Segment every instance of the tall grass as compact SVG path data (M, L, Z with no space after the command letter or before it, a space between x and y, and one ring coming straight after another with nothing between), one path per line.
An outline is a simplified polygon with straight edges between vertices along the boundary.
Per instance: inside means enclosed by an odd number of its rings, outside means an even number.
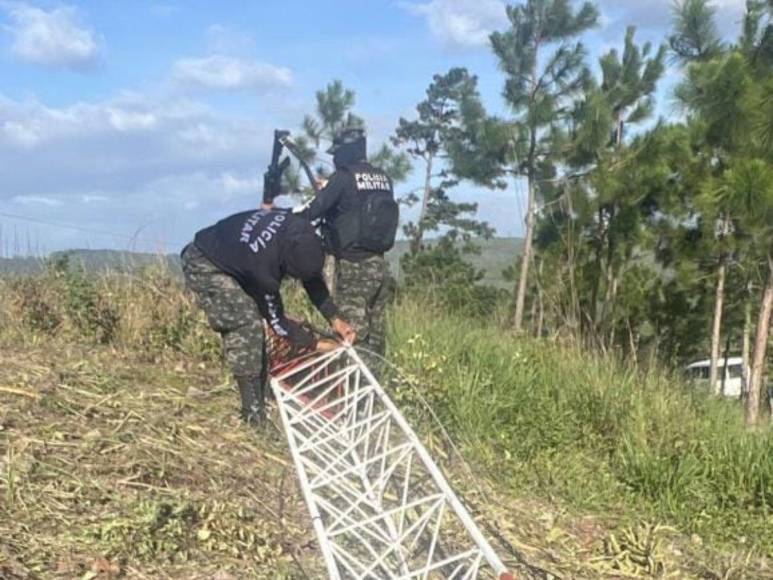
M654 518L675 524L684 531L706 535L720 542L754 542L768 552L773 551L773 432L745 431L740 408L732 402L713 400L663 370L650 370L645 376L616 361L540 340L510 336L488 322L452 317L424 303L406 300L395 311L391 324L390 357L432 403L435 412L478 462L494 476L516 490L558 499L567 505L625 518Z
M659 520L724 544L745 541L773 554L773 432L746 432L739 408L731 402L715 400L691 389L679 378L656 368L643 375L617 361L546 341L511 336L489 321L451 315L425 301L404 296L391 315L388 358L402 370L394 393L409 413L417 407L412 387L418 390L480 469L516 492L553 499L570 508L597 513L609 518ZM0 280L0 343L7 346L50 341L53 346L75 341L130 351L151 360L171 354L218 362L220 355L219 338L208 329L205 318L185 291L178 275L159 264L135 275L107 274L93 277L72 265L50 268L44 275ZM307 310L306 301L295 295L287 296L291 311Z
M49 340L92 342L118 348L131 349L146 356L157 357L172 352L196 356L214 360L220 356L219 338L208 330L205 317L183 286L182 279L170 269L167 262L160 259L158 263L132 273L107 272L96 275L88 273L79 265L62 260L49 264L42 275L0 278L0 341L19 344Z

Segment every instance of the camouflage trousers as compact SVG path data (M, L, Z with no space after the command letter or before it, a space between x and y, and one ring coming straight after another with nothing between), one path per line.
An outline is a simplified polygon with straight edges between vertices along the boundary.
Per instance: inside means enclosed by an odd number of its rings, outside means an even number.
M395 282L390 272L388 262L382 256L374 256L358 262L339 259L336 265L336 290L335 301L344 320L351 324L357 333L357 344L362 347L384 357L386 342L386 324L385 320L386 308L393 298L395 290ZM379 374L382 364L378 358L363 352L363 358L373 372Z
M234 278L224 273L213 264L195 245L189 244L182 253L182 267L187 286L196 296L197 302L206 314L211 328L222 336L225 358L235 376L258 380L264 371L263 362L264 333L261 315L254 300L245 292Z

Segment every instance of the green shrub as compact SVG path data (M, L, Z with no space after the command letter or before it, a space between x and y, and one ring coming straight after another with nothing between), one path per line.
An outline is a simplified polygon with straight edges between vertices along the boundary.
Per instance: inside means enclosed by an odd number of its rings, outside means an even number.
M81 264L72 264L67 254L61 254L50 264L48 277L51 283L63 294L65 308L68 318L83 335L93 338L104 344L112 343L115 338L119 322L119 316L115 308L108 299L101 294L98 288L94 277L87 274Z

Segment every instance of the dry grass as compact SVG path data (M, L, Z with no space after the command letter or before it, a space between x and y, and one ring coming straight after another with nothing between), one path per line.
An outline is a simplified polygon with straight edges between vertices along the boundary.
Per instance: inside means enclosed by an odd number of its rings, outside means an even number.
M0 437L2 502L0 522L0 577L108 577L115 576L169 578L291 577L294 556L311 562L304 567L313 570L316 557L282 445L243 428L234 417L237 399L219 369L180 360L154 364L130 358L108 348L85 349L60 345L57 349L3 350L0 399Z

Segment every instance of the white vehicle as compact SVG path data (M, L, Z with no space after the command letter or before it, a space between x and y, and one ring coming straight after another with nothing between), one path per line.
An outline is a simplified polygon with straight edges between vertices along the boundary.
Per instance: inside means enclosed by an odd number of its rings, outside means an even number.
M725 358L719 358L717 362L717 372L718 376L716 388L724 397L739 398L746 392L745 381L749 374L749 368L744 373L744 366L742 357L731 357L726 360ZM710 371L710 358L692 363L686 367L687 378L695 382L708 386ZM712 387L711 392L715 392Z

